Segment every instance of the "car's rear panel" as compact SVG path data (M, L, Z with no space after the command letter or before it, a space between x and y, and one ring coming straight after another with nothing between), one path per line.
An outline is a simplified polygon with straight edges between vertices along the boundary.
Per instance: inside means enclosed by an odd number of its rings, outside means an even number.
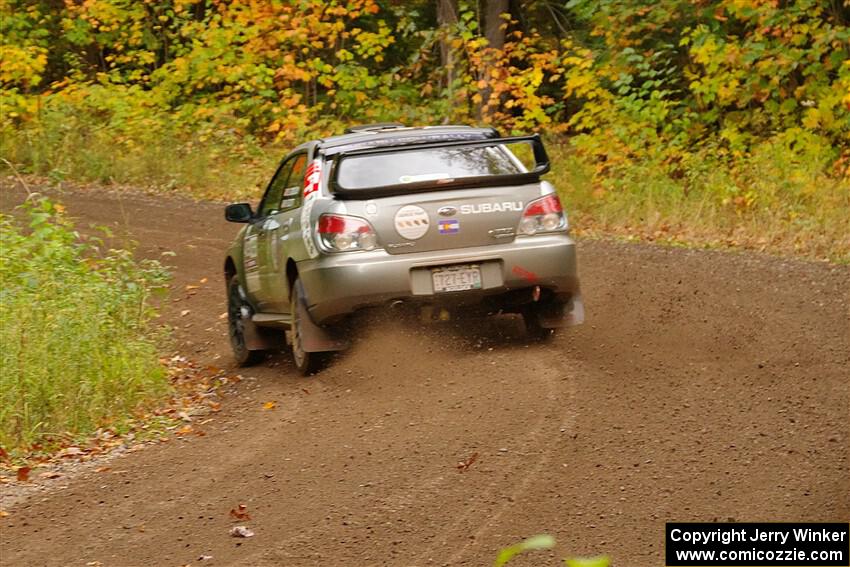
M390 196L368 200L337 200L330 211L365 218L371 223L377 233L379 246L385 248L390 255L501 244L513 241L524 209L528 202L542 196L540 183L519 186L440 190L432 192Z
M310 312L317 324L331 321L363 307L379 305L397 300L408 300L430 302L478 302L484 297L538 285L553 290L563 300L577 299L579 290L574 243L564 232L520 239L514 243L452 250L391 255L381 248L370 251L327 255L299 263L299 272L309 293ZM480 269L480 285L467 291L439 293L434 287L433 270L442 266L474 266Z

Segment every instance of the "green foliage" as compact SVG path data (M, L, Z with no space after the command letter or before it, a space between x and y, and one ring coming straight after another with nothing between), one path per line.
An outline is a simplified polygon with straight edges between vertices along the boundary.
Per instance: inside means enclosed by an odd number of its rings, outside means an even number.
M163 287L168 277L161 265L153 261L135 261L129 251L106 249L94 238L82 238L62 212L62 207L44 199L28 201L23 211L29 227L23 227L20 218L0 215L0 274L2 281L0 296L0 406L0 446L24 448L65 436L75 436L124 418L146 403L157 399L170 390L159 360L151 321L156 314L151 305L151 295Z
M636 0L572 1L568 4L590 29L580 54L595 61L584 70L598 78L585 77L605 105L584 104L571 120L576 129L593 138L586 146L601 144L592 152L598 159L624 152L629 159L651 158L660 146L671 164L691 152L710 147L716 154L731 158L745 157L766 139L792 131L820 137L834 150L834 160L842 152L847 155L850 132L850 30L847 10L812 0L779 6L775 2L728 0L705 2L670 0L652 5ZM567 87L567 96L587 95Z
M499 553L493 567L501 567L509 562L515 556L527 551L550 549L555 546L555 541L553 537L548 535L539 535L527 539L519 543L503 549Z
M803 129L845 149L850 129L850 31L847 8L807 0L780 7L774 2L667 0L650 4L642 0L570 0L560 16L576 23L570 32L552 30L547 17L534 8L503 16L504 46L492 47L485 38L478 3L458 2L456 22L438 29L426 2L414 2L404 7L378 0L268 3L227 0L172 0L154 3L101 0L64 4L61 10L46 0L1 0L3 61L0 74L4 130L50 118L40 112L56 98L103 112L93 118L111 130L131 119L167 134L174 121L185 131L208 127L267 140L292 141L305 132L330 132L341 122L409 117L418 120L481 120L509 129L583 133L603 143L594 156L611 156L623 149L639 160L663 146L674 157L717 141L716 150L742 156L763 139L791 129ZM123 100L125 117L115 116L108 97ZM94 85L103 89L100 104L86 99ZM434 57L438 43L449 55L447 62Z
M519 543L503 549L499 553L493 567L502 567L516 556L528 551L545 550L554 548L556 543L554 538L549 535L538 535L527 539ZM565 559L564 563L566 567L609 567L611 561L606 555L592 558L579 558Z
M472 117L513 129L541 128L588 132L625 121L634 125L621 134L641 134L637 140L624 139L636 153L661 140L685 149L718 136L730 151L745 151L761 138L798 127L844 145L850 124L850 32L847 8L811 0L780 6L774 2L666 0L649 4L643 0L569 0L560 15L575 24L571 31L554 31L540 10L503 15L504 46L491 47L483 34L479 4L459 1L455 24L437 29L428 2L414 2L402 7L380 0L268 2L224 0L171 0L164 2L101 0L64 4L61 9L47 0L1 0L3 59L0 74L7 126L36 119L45 101L71 90L71 97L95 84L120 97L136 86L130 101L137 113L147 116L166 110L186 128L221 120L244 134L290 140L302 129L322 130L322 121L383 119L403 115L437 118L446 110L454 120ZM433 57L438 42L452 55L448 63Z

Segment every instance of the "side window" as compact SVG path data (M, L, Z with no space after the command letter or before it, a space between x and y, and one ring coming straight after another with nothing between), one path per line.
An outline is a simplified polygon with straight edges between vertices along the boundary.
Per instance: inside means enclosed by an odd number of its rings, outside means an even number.
M303 186L303 180L306 168L307 158L307 154L303 153L295 157L294 162L283 190L282 200L280 206L280 211L286 211L298 207L300 204Z
M293 166L294 160L290 159L280 166L269 186L264 196L259 208L259 216L264 217L279 212L284 188Z

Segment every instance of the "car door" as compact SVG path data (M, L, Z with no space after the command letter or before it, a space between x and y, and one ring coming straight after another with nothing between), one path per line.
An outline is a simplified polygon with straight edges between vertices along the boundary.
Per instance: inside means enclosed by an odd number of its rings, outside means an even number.
M256 218L247 229L245 239L246 261L246 284L248 292L258 309L263 312L269 312L271 308L267 282L268 274L275 269L269 263L275 260L271 250L273 239L279 226L279 220L274 217L279 213L284 188L295 160L287 159L279 167L272 179L259 205ZM249 251L255 257L255 270L248 270L248 261Z
M261 275L264 270L264 265L267 245L265 241L266 232L271 225L271 215L276 209L281 197L283 183L280 181L281 177L285 180L287 175L281 171L285 165L281 165L274 175L265 192L258 207L257 212L246 228L243 240L243 255L246 292L251 301L262 311L265 300L263 293L262 279Z
M291 254L292 237L298 237L298 210L301 203L302 183L307 161L307 152L301 152L287 158L275 179L275 196L279 195L276 205L270 205L259 242L261 262L260 273L260 281L263 311L273 313L286 313L289 308L289 293L286 275L286 263Z

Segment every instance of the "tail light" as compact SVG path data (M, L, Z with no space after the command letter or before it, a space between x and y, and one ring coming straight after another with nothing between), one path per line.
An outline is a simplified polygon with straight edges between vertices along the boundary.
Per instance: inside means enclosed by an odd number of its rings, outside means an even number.
M568 228L567 219L560 201L556 194L550 194L530 202L525 209L518 228L518 234L530 236L541 233L563 231Z
M359 250L373 250L377 244L377 239L375 231L369 222L357 217L333 214L323 214L319 217L318 228L318 234L321 242L328 250L340 252Z

